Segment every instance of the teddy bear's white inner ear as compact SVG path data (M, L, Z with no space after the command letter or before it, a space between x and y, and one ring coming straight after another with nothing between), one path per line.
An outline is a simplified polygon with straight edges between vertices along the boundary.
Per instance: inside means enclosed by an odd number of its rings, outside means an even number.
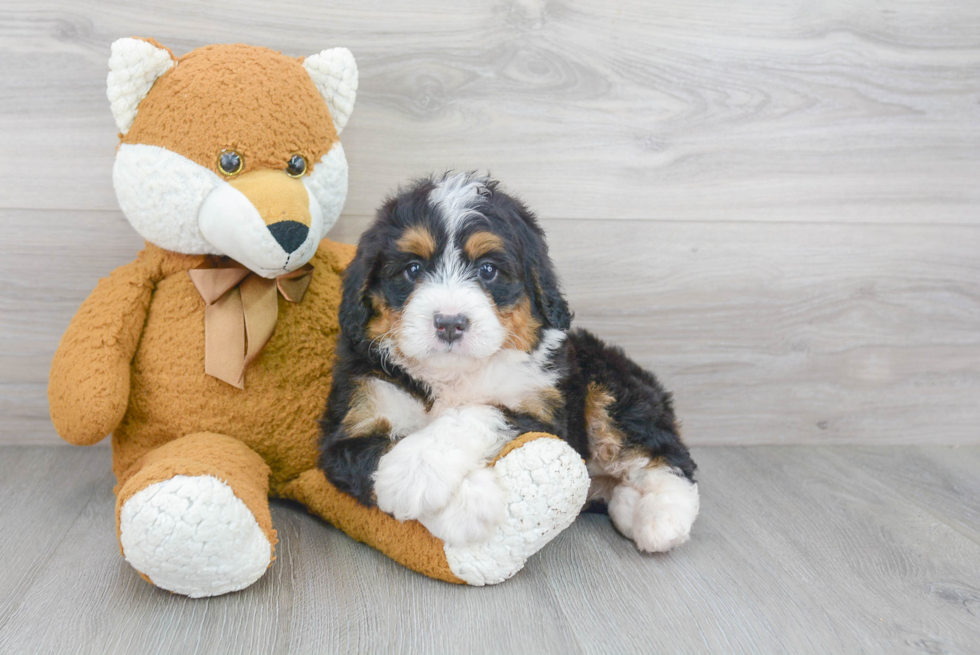
M335 124L336 131L339 135L346 125L354 106L358 84L358 70L352 53L347 48L332 48L306 58L303 63L319 92L326 102Z
M122 38L112 43L107 82L107 94L115 121L120 132L125 135L134 121L138 110L138 106L158 78L176 65L169 52L146 41L134 38Z

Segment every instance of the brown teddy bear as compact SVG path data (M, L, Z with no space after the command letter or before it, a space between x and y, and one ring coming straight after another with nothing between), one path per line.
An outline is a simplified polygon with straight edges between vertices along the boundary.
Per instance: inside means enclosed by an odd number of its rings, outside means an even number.
M317 467L318 419L329 391L342 274L355 249L323 238L341 212L347 193L347 162L338 137L352 112L358 77L351 52L337 47L301 60L246 45L215 45L194 50L179 59L153 40L126 38L113 43L107 91L121 139L112 176L120 207L146 242L146 250L99 283L72 320L53 360L49 389L51 416L58 433L71 444L90 445L112 433L118 539L124 556L146 580L165 589L199 598L245 588L259 578L273 561L276 540L267 497L295 499L354 538L374 546L405 566L440 580L479 585L499 582L519 571L526 559L572 522L584 502L589 482L582 459L564 442L538 434L523 435L491 464L508 500L508 514L488 541L455 548L443 544L415 521L402 523L335 490Z

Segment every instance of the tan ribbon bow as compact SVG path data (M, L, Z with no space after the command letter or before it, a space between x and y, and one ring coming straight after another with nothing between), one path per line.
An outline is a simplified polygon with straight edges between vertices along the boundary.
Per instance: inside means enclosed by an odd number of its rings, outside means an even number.
M289 302L298 303L302 301L312 279L313 267L310 263L297 270L274 279L263 278L233 260L213 257L202 266L188 271L191 279L205 303L205 373L244 390L244 373L249 364L257 357L273 335L278 319L278 306L277 291Z

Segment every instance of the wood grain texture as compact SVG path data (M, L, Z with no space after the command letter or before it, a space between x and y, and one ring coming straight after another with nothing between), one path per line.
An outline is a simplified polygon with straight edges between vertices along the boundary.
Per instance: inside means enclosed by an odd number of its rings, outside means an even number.
M56 443L44 400L49 363L60 333L97 278L132 258L141 242L117 210L110 179L117 136L104 91L109 43L122 35L152 35L179 53L207 43L244 41L302 56L336 44L353 49L362 74L357 107L343 137L351 168L349 201L333 238L353 242L385 194L410 177L451 166L491 170L542 215L578 319L655 369L675 391L690 443L980 443L980 274L975 254L980 248L980 4L966 0L807 3L794 2L515 0L487 3L308 2L167 3L43 0L0 8L0 191L0 443Z
M273 516L281 538L274 567L254 586L235 594L197 601L163 592L144 583L120 557L114 534L112 493L104 451L0 446L0 492L20 492L18 511L2 510L6 537L0 543L0 652L65 653L303 653L434 653L683 653L974 652L980 636L976 613L980 597L980 519L976 512L980 458L978 447L696 447L703 507L690 542L666 556L642 556L612 529L606 516L584 515L512 580L491 588L463 588L439 583L408 571L289 504L274 504ZM40 475L59 480L54 484L37 485Z
M30 449L5 447L0 450L0 515L0 587L0 631L9 615L9 611L17 606L26 590L31 587L59 548L63 546L76 523L85 520L84 516L96 496L112 485L111 462L107 449Z
M871 477L897 491L911 503L980 544L980 476L975 475L980 463L980 453L974 448L931 448L925 447L886 449L858 447L842 451L849 463L857 465ZM971 602L980 603L980 595L976 595Z
M606 221L544 219L544 225L578 325L594 330L658 373L674 393L687 440L692 444L781 443L978 443L980 435L980 259L980 228L972 226L857 225ZM57 443L49 423L45 392L49 363L61 334L98 277L129 260L142 244L117 212L76 212L67 243L50 250L61 232L62 211L0 210L0 218L15 226L32 226L33 239L0 263L0 363L7 379L0 389L0 438L8 443ZM369 219L345 216L330 237L353 242ZM21 272L50 251L47 275L25 279Z
M592 1L413 2L409 5L379 1L172 3L46 0L1 8L0 80L8 92L0 104L5 156L0 164L4 208L112 209L116 206L109 181L116 136L104 89L109 42L123 35L152 35L179 53L213 42L249 42L304 56L338 44L350 47L360 61L361 81L357 107L343 138L351 163L350 213L369 215L385 192L409 177L450 166L489 169L505 180L520 180L525 197L548 217L688 220L788 220L976 223L980 187L974 180L980 161L980 41L980 5L969 0L917 1L886 5L870 0L825 3L768 1L747 3L707 0L683 3L644 0Z
M590 622L571 622L586 652L868 652L972 652L980 636L972 604L977 597L980 555L975 542L913 503L904 490L880 484L851 462L851 448L788 447L784 448L712 448L695 450L702 494L702 512L688 546L657 559L656 576L650 571L651 561L636 557L629 544L608 531L589 531L587 544L567 538L542 555L542 565L555 589L580 589L581 594L556 594L568 616L590 615ZM891 451L923 486L947 483L945 470L915 470L920 452L942 452L942 448L887 450L865 449L880 455ZM962 509L955 516L976 526ZM612 625L619 629L599 631L593 627ZM977 500L963 495L961 504Z

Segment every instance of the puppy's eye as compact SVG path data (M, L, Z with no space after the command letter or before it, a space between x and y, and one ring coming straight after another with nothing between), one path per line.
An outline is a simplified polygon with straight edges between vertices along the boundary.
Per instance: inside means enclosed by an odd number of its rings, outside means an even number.
M498 271L497 267L491 263L484 263L480 268L478 272L481 279L485 282L491 282L496 278Z
M410 281L414 282L417 278L421 270L421 265L417 262L413 262L408 264L404 270L404 276Z
M244 161L240 154L233 150L226 150L220 152L218 158L218 166L220 171L227 176L234 176L241 172L244 166Z
M289 160L286 169L286 173L292 177L301 177L306 172L307 166L306 160L301 155L295 154Z

